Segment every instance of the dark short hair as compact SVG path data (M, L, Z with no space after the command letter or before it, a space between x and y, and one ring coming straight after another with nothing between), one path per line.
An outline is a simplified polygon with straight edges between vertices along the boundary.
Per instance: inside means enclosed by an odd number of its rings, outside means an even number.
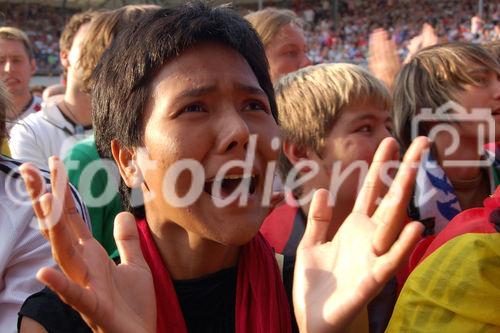
M123 146L134 147L142 145L145 125L145 110L151 95L151 83L167 61L180 55L189 48L203 42L211 41L220 43L233 49L245 58L255 75L261 87L268 96L273 116L277 119L277 112L272 83L268 71L268 65L263 45L258 36L249 23L227 6L213 7L197 1L171 9L162 9L147 16L135 25L117 36L96 67L91 80L92 98L92 112L97 150L102 157L112 159L111 141L115 139ZM121 191L125 207L130 210L130 189L126 188L122 182Z

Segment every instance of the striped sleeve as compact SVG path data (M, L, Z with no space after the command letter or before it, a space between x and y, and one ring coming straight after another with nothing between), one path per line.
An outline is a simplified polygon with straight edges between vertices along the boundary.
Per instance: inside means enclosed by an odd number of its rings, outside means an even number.
M23 163L5 156L1 156L0 161L0 171L11 177L15 179L21 178L19 171L19 166ZM69 184L72 195L75 205L83 220L87 227L92 231L90 218L86 207L80 195L73 185ZM47 185L47 191L50 191L50 172L41 168L40 171Z

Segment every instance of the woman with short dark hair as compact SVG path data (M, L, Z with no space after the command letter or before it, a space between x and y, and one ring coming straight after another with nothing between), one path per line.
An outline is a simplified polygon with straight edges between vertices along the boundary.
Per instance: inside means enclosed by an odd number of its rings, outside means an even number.
M42 269L37 276L80 314L93 331L119 332L291 332L293 320L286 295L292 295L291 284L295 278L293 294L298 326L303 332L343 331L359 311L388 279L415 243L421 230L418 223L402 224L410 189L415 175L412 168L426 144L426 140L417 140L406 156L404 171L398 175L388 197L376 210L375 200L384 193L379 164L374 167L353 213L344 223L333 240L326 239L325 231L331 220L327 191L318 191L312 204L307 228L296 259L286 258L281 273L272 249L258 231L271 203L272 166L277 154L272 143L278 134L275 99L262 43L248 23L228 8L211 8L199 2L153 13L139 24L117 37L96 69L93 88L93 115L97 146L102 156L114 158L122 177L125 206L135 214L121 213L115 221L115 235L122 262L116 267L86 229L74 227L72 208L59 192L41 197L40 212L41 223L54 225L45 233L53 245L54 254L63 272L52 269ZM385 140L375 158L383 162L393 156L397 148L393 140ZM51 160L51 171L56 174L64 172L59 161ZM133 204L136 190L143 196L143 208ZM61 216L49 215L52 208L65 204Z

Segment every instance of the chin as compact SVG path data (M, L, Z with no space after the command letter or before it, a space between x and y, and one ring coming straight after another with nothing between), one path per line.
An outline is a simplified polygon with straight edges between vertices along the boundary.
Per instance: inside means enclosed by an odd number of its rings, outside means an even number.
M229 223L239 223L235 226L227 226L227 225L214 236L214 240L218 242L227 246L241 246L249 242L256 236L259 231L263 219L254 218L250 220L247 218L239 218L235 216L235 217L229 220L228 219Z

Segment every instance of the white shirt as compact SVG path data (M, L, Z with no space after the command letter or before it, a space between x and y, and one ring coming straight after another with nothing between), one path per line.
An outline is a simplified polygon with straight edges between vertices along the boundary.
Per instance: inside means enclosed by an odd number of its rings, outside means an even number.
M41 111L30 115L15 125L10 132L9 145L12 157L20 160L34 162L38 167L47 168L48 164L48 157L55 155L64 158L65 154L79 141L91 135L92 129L85 129L72 123L66 118L63 115L55 103L43 107Z
M44 286L37 281L35 275L40 268L48 266L56 266L52 258L50 245L41 234L31 205L31 201L27 195L22 179L18 172L19 162L0 156L0 332L12 333L17 332L17 314L26 298L32 294L41 290ZM71 188L75 203L86 224L90 229L88 213L75 189ZM41 172L48 184L50 178L48 172Z
M43 102L41 98L33 95L32 99L30 103L16 119L12 121L7 121L6 125L7 129L7 131L10 131L15 124L30 115L37 112L41 111L42 107L42 102Z

